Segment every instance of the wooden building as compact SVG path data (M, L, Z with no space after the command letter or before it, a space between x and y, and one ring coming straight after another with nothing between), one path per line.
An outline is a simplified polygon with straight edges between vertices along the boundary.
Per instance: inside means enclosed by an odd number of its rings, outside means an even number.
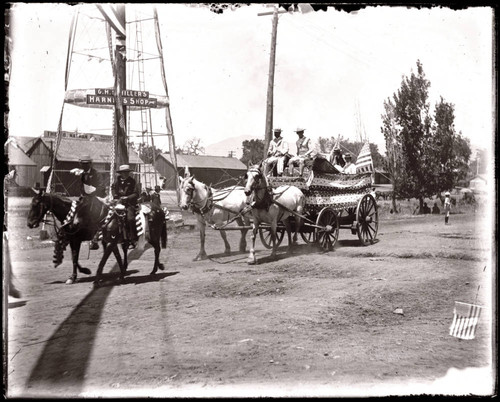
M164 189L168 189L172 190L176 188L175 180L177 180L177 175L184 176L186 166L192 175L198 180L215 188L222 188L239 183L242 183L240 179L247 171L247 167L238 159L231 157L200 155L189 155L177 154L177 171L176 173L169 154L162 153L157 157L155 166L158 171L166 179Z
M111 136L76 137L70 136L63 136L57 152L53 179L54 191L69 196L78 196L80 191L80 178L70 173L73 168L80 167L79 160L82 155L90 155L93 159L93 167L102 174L107 185L109 186L110 180L110 173L112 146ZM26 153L36 165L37 174L36 172L34 183L38 183L42 187L46 187L49 178L56 138L47 134L52 132L46 132L44 136L35 138L30 144ZM131 147L129 147L129 164L133 170L138 171L143 163L136 151Z
M8 168L8 172L14 171L12 174L12 178L9 182L9 187L24 187L28 188L36 185L37 167L36 163L29 158L29 156L24 153L22 149L15 144L9 143L7 147Z

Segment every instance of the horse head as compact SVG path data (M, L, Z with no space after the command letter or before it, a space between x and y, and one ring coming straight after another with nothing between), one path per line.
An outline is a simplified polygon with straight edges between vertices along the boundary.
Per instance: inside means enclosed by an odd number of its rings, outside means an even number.
M254 190L267 187L267 186L262 187L258 185L260 185L261 181L265 180L262 170L262 163L257 165L249 166L248 170L245 176L246 183L244 192L246 196L250 196Z
M44 194L45 194L44 190L41 190L33 188L31 189L36 193L32 199L30 209L28 214L27 223L28 228L35 228L39 227L41 221L45 215L48 211L49 207L45 204L44 199Z
M186 178L179 177L180 185L180 200L179 205L182 210L187 210L191 204L194 196L195 189L195 185L193 181L194 177L190 176Z

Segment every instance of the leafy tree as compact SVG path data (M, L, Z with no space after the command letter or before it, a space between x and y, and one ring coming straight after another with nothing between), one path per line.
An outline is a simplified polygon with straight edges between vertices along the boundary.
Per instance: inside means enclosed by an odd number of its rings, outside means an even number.
M262 156L264 153L264 140L258 139L253 139L251 140L246 140L242 142L243 153L242 158L241 156L240 161L246 165L250 163L256 163L262 160Z
M417 198L422 212L424 198L452 188L464 175L470 154L470 147L467 140L457 133L454 126L454 105L445 101L442 97L436 105L433 118L429 112L428 93L430 83L426 78L421 63L417 60L417 75L413 71L409 77L403 77L400 89L393 95L393 99L389 99L384 103L385 113L382 117L383 125L381 129L386 141L386 165L392 177L394 192L394 196L405 198Z
M139 156L143 162L149 164L153 164L156 159L162 152L163 151L159 149L154 146L150 145L147 145L143 143L139 143L138 145L133 146L134 148L138 152Z
M205 149L202 145L202 141L200 138L194 137L185 142L182 148L184 154L191 155L198 155L203 154L205 153Z
M392 180L393 185L392 198L392 209L396 214L398 211L396 205L396 197L400 192L400 184L402 181L403 161L402 157L401 146L398 127L396 123L395 114L395 107L391 99L387 99L384 103L384 107L385 113L382 117L382 121L383 125L382 130L385 138L386 152L386 156L384 162L384 166Z

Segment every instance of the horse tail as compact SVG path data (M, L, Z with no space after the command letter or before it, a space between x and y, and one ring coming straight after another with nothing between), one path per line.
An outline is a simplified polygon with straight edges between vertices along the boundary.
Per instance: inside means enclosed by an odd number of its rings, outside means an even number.
M167 225L165 220L162 224L161 235L161 248L165 249L167 246Z
M64 257L64 252L69 242L69 240L64 235L60 235L56 241L55 244L54 249L53 260L54 266L55 268L59 266L62 262Z

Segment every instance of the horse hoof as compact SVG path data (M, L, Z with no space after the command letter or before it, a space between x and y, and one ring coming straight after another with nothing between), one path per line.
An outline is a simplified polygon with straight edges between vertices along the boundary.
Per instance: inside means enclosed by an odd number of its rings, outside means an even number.
M76 282L76 278L68 278L65 283L66 284L74 284Z
M231 254L231 251L229 250L225 250L224 252L224 256L225 255L227 256Z
M80 272L84 274L90 275L91 274L91 270L87 268L82 268L84 267L78 269L79 271Z
M150 273L149 275L155 275L157 271L157 269L153 269Z
M94 282L93 283L93 287L96 288L100 288L101 286L101 282L96 281Z
M161 262L158 266L158 267L160 270L164 270L165 269L164 264L161 264Z

